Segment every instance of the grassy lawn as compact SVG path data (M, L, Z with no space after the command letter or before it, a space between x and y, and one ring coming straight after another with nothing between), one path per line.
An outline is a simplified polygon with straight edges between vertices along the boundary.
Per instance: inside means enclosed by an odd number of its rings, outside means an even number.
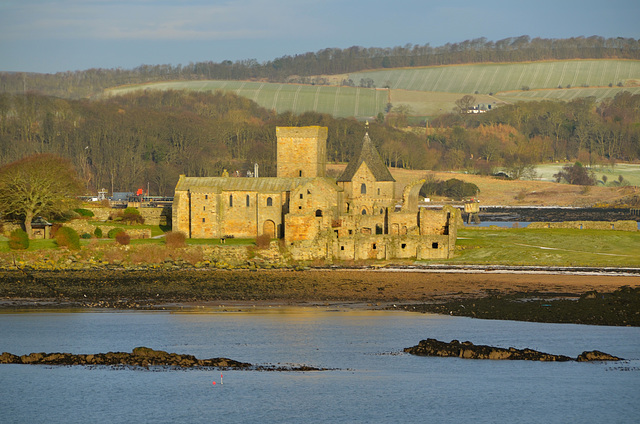
M457 245L464 250L456 251L456 257L447 263L474 264L485 264L555 266L577 266L640 267L640 232L631 232L600 230L544 229L504 229L500 230L484 229L460 229L458 233Z
M121 228L125 230L130 229L151 229L151 236L153 237L161 235L165 233L164 229L160 226L156 225L128 225L123 223L115 222L89 221L90 224L95 226L106 227Z
M622 176L630 185L639 186L640 184L640 164L631 164L621 163L623 164L605 165L596 165L591 168L594 172L595 176L598 181L601 181L604 174L607 178L607 185L610 186L612 182L617 181L619 176ZM561 163L551 163L549 164L544 164L536 165L536 171L540 179L547 181L555 181L553 175L559 172L565 164Z

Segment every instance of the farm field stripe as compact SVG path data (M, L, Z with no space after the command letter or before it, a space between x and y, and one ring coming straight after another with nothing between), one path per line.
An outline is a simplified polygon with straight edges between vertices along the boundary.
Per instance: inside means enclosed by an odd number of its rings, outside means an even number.
M574 76L571 83L571 87L575 87L579 72L580 68L580 66L578 65L576 65L575 68Z
M490 81L488 88L490 90L494 83L495 78L498 70L498 68L496 67Z
M555 65L555 63L553 63L550 70L547 71L547 77L544 84L543 83L543 87L548 87L549 81L553 72Z
M521 81L522 83L522 79L524 76L526 71L526 67L522 67L522 70L520 75L516 84L516 87L518 87L522 88Z
M320 88L320 86L318 86L316 90L314 101L313 111L316 112L317 112L318 103Z
M281 90L283 85L281 84L280 84L277 89L274 96L272 105L272 109L276 110L276 106L278 98L280 91Z
M558 86L563 86L564 81L564 77L566 70L567 66L567 62L565 62L561 72L560 79L558 83Z
M334 101L333 112L333 116L337 116L337 113L338 101L340 93L340 88L342 87L338 87L335 94Z
M479 77L476 81L475 87L474 87L473 91L474 93L479 91L479 87L481 86L482 82L483 79L486 72L487 67L483 67L482 71Z
M252 100L255 102L257 102L258 97L261 91L265 84L263 83L262 82L256 91L254 95Z
M594 64L592 61L590 64L588 73L587 77L587 81L591 81L591 76Z
M412 91L414 88L413 86L417 76L418 76L418 72L414 71L412 73L412 77L409 83L409 87Z
M296 108L298 100L298 96L300 91L302 87L302 85L300 85L295 92L292 107L292 111L296 112Z
M466 76L463 81L460 88L463 92L466 92L466 86L470 76L472 72L471 70L467 70L466 75Z
M440 91L436 89L438 87L443 74L444 74L444 68L440 68L440 72L436 81L434 85L432 90L430 91Z
M537 88L536 83L538 75L540 70L541 64L537 64L537 66L536 66L531 79L527 85L528 86L531 88Z

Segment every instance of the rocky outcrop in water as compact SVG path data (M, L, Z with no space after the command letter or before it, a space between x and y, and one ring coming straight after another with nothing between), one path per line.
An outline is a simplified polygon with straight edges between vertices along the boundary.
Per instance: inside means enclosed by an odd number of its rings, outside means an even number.
M322 369L305 366L284 367L256 366L249 363L241 362L226 358L197 359L194 355L170 353L145 347L136 347L131 353L123 352L113 352L94 354L48 353L42 352L19 356L4 351L0 357L0 364L25 364L48 365L63 365L70 366L75 365L106 366L159 367L190 368L248 369L266 371L313 371Z
M562 355L557 355L545 353L530 349L516 349L512 347L507 349L483 345L475 345L469 341L461 342L454 340L449 343L444 342L434 339L421 340L418 345L404 349L405 352L415 355L422 356L455 357L467 359L521 360L544 361L576 361L580 362L593 361L618 361L623 359L595 350L588 352L584 352L575 359Z

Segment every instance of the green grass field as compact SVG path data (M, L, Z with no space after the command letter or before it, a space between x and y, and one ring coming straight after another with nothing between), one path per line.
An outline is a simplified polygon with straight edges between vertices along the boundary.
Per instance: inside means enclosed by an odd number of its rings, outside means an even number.
M532 90L571 86L578 87L585 85L597 87L606 87L610 83L614 85L640 79L640 61L628 60L573 60L525 63L479 64L400 69L378 70L347 74L357 85L362 78L370 78L374 80L376 87L389 87L393 89L401 89L421 91L486 94L512 90L520 90L524 87L528 87Z
M610 231L606 230L538 229L525 229L496 230L488 229L459 229L457 245L464 249L456 253L456 257L446 263L485 264L552 266L583 266L636 267L640 266L640 232Z
M609 183L617 180L620 175L631 185L636 186L640 186L640 164L615 164L613 165L596 165L592 167L596 177L598 180L602 180L602 176L605 174ZM550 164L546 164L536 165L535 169L539 179L546 181L555 181L553 175L559 172L565 164L559 163L552 163Z
M569 101L583 97L595 97L596 101L599 102L608 98L613 98L617 94L624 91L628 91L632 94L640 94L640 87L615 87L591 87L587 88L583 87L566 89L546 89L527 91L514 91L498 93L495 97L503 101L507 102L526 101L531 100L535 101L546 100L556 100Z
M290 111L298 114L308 111L312 111L330 114L336 117L370 117L376 115L383 110L388 101L388 90L346 87L285 84L236 81L185 81L183 82L171 82L129 86L113 88L107 92L111 95L117 95L143 89L167 90L172 89L177 90L184 89L202 91L213 91L220 90L233 92L239 95L253 100L261 106L279 113Z
M331 86L320 86L239 81L177 81L126 86L113 88L106 91L106 95L117 95L139 90L154 89L158 90L181 89L204 91L229 91L253 100L261 106L279 113L290 111L297 113L312 111L330 114L336 117L372 118L384 110L389 101L395 106L403 104L410 106L414 114L420 116L431 116L451 111L456 106L454 102L465 94L475 95L478 103L497 105L519 101L546 100L569 101L579 97L594 96L598 102L611 97L622 91L640 94L640 61L630 60L573 60L524 63L456 65L418 68L376 70L330 77L334 81L351 78L357 86L362 78L373 78L377 89ZM382 88L388 86L390 90Z

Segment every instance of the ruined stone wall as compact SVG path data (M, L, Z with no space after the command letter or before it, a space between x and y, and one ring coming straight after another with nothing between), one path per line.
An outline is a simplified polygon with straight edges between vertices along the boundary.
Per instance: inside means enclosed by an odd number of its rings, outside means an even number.
M308 240L311 242L315 242L315 240L324 228L326 228L323 224L323 217L315 217L315 215L307 214L287 214L285 217L285 242L288 245L293 242Z
M419 217L420 235L448 235L450 226L449 221L451 217L451 213L449 211L441 210L436 211L432 210L427 210L422 207L419 211Z
M554 222L532 222L525 228L534 229L546 228L581 229L606 230L631 231L638 231L638 225L636 221L628 220L623 221L615 221L611 222L605 221L576 221Z
M161 207L154 208L150 207L148 208L138 208L140 215L145 219L145 224L150 225L167 225L171 223L172 217L172 207Z
M328 133L328 127L310 126L308 127L276 127L277 145L277 177L324 177L326 166L326 141Z
M388 230L391 235L419 235L418 222L418 214L415 212L392 212L388 214Z
M85 209L90 210L94 215L95 216L91 219L94 219L98 221L107 221L113 210L112 208L104 207L85 207Z
M174 199L172 207L172 231L178 232L182 232L190 238L189 217L189 194L185 191L176 191L174 194Z

